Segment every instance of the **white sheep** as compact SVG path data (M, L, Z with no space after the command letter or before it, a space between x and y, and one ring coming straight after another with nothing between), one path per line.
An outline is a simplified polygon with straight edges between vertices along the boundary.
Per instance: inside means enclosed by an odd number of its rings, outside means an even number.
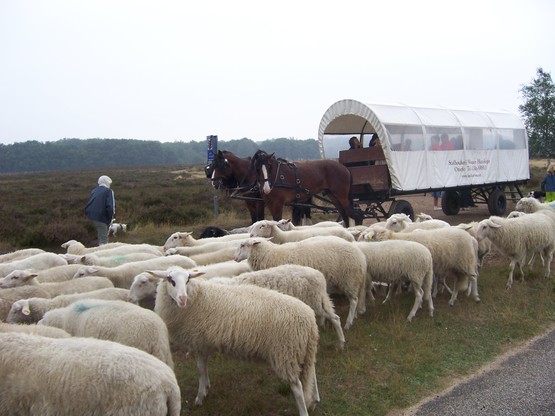
M20 333L0 333L0 375L0 389L2 396L0 403L0 415L28 414L45 415L74 415L87 416L100 415L123 416L179 416L181 411L181 399L180 390L173 370L155 357L143 351L114 342L87 338L73 337L56 339Z
M237 247L231 246L229 247L221 248L221 249L206 253L193 254L189 256L197 265L205 265L222 262L234 259L234 254ZM175 254L179 254L179 247L169 249L167 255Z
M105 250L111 248L122 246L127 244L120 242L114 242L105 244L100 246L88 247L76 240L70 240L61 244L61 248L66 249L66 253L69 254L81 255L101 250Z
M307 228L312 227L339 227L344 228L343 225L338 222L332 221L323 221L309 225L299 225L295 226L291 220L292 219L282 219L276 222L276 223L279 228L284 231L298 230Z
M278 244L301 241L311 237L322 236L335 236L350 242L355 241L353 235L343 227L316 227L310 226L305 228L288 231L282 231L274 221L261 220L253 224L250 229L250 237L256 237L271 238L273 243Z
M118 255L108 256L104 256L93 253L87 254L80 257L80 263L87 265L95 265L107 267L113 267L121 265L127 263L137 261L141 261L159 257L162 255L159 252L158 254L146 252L137 252L133 253Z
M177 247L186 247L199 246L207 244L211 244L217 242L221 242L245 239L249 237L248 233L229 234L224 236L218 237L207 238L199 239L198 240L193 237L191 232L175 232L169 236L163 246L165 251L170 248Z
M434 219L433 218L431 215L424 213L420 213L415 215L415 221L413 222L422 222L430 220Z
M88 266L83 266L75 273L74 278L79 278L85 276L97 275L106 277L112 281L114 286L128 289L131 285L135 276L140 273L152 268L167 268L173 266L178 266L186 268L191 268L197 266L189 257L178 255L172 255L174 256L160 257L148 260L127 263L116 267Z
M509 275L507 285L508 289L512 286L514 269L518 263L521 274L521 279L524 280L524 273L523 268L526 257L528 253L541 253L545 261L545 271L544 276L547 278L550 274L550 267L555 247L555 225L550 217L539 212L515 218L508 219L500 217L493 216L480 222L478 226L477 237L480 240L487 237L498 250L502 254L510 258Z
M35 254L44 253L45 251L41 249L35 248L28 248L26 249L22 249L0 255L0 263L3 263L28 257Z
M135 303L139 303L144 307L147 305L154 305L158 280L147 272L142 272L134 277L133 281L129 289L129 301ZM209 279L215 277L232 277L252 270L247 261L237 262L232 260L227 261L203 266L198 266L190 271L198 272L202 272L205 279Z
M167 327L162 319L154 312L129 302L118 300L92 299L81 299L61 308L57 308L46 312L42 318L38 321L38 325L52 326L64 330L73 336L84 337L91 337L118 342L122 344L140 349L156 357L173 369L173 361L170 349Z
M429 230L416 230L409 233L401 232L397 233L380 227L375 227L368 232L365 239L375 241L380 241L392 239L414 241L422 244L432 253L434 277L439 277L443 279L452 275L455 279L455 284L448 304L453 306L460 290L466 290L470 284L473 297L476 302L480 301L477 284L478 270L477 261L478 242L470 234L463 230L455 227L441 228Z
M196 245L188 246L180 246L168 247L164 246L164 253L168 255L172 253L171 252L186 256L191 256L199 254L205 254L214 252L218 250L225 249L231 247L237 247L241 242L244 238L234 240L224 241L211 241L205 244ZM217 240L220 238L208 238L203 240Z
M515 211L521 211L527 213L541 212L548 215L552 218L555 218L555 206L549 203L542 203L535 198L531 197L524 197L519 200L515 206Z
M322 272L326 278L329 293L341 293L348 298L350 307L344 328L349 329L352 325L357 313L362 314L366 309L366 258L355 245L335 236L310 237L302 241L280 244L275 244L263 238L252 238L243 242L237 250L235 260L240 261L247 259L253 270L259 270L286 264L295 264L311 267Z
M84 279L77 281L54 282L37 285L30 285L0 290L0 320L5 320L11 308L12 304L16 301L33 297L51 298L63 294L67 294L85 292L108 287L113 287L112 283L108 278L97 276L89 276Z
M487 238L482 238L478 243L478 266L482 267L485 257L490 253L491 249L491 241ZM460 223L455 227L460 228L468 232L473 238L477 239L478 222L474 221L468 223Z
M57 266L68 264L66 260L54 253L46 252L37 254L25 258L0 264L0 277L4 277L14 270L30 269L34 271L42 270Z
M307 409L319 402L315 365L319 335L314 312L308 305L293 297L252 285L241 286L216 284L203 280L197 281L184 269L175 268L165 271L150 271L163 280L158 287L155 310L167 324L171 345L179 345L196 354L200 376L198 393L194 403L201 406L210 386L207 368L208 357L217 351L236 358L257 359L267 362L275 373L290 384L300 416L308 416Z
M437 219L432 219L424 221L416 222L412 222L409 216L405 214L399 213L401 214L394 214L387 219L385 223L385 228L391 230L395 232L410 232L416 229L430 229L450 227L450 224L445 221Z
M228 278L217 278L211 280L216 280L221 283L238 284L253 284L257 286L275 290L282 293L298 298L311 307L314 311L319 325L323 325L325 319L329 320L335 329L339 339L339 346L342 350L346 341L341 326L341 322L339 316L335 313L333 303L328 294L326 280L323 274L319 271L310 267L291 264L287 264L256 271L246 272L234 277Z
M29 285L35 285L40 283L59 282L70 280L81 266L82 265L71 264L58 266L43 270L40 270L36 272L29 270L15 270L13 271L3 278L0 278L0 288L8 288Z
M68 338L72 336L62 329L51 327L39 326L35 324L23 325L22 324L6 323L0 322L0 333L11 332L25 333L29 334L36 335L53 338Z
M433 280L433 260L430 251L423 245L418 242L399 240L377 242L359 242L353 243L366 255L367 269L367 297L373 282L389 283L389 290L383 303L386 303L391 297L394 282L401 281L410 283L414 291L415 301L407 319L410 323L424 300L427 302L429 314L433 317L434 309L431 292Z
M129 295L129 290L121 288L108 287L100 289L78 293L61 295L50 298L33 297L25 299L20 299L13 303L7 317L6 322L13 323L29 324L38 322L44 315L47 311L58 308L64 307L76 301L83 299L127 300Z
M164 252L163 247L144 243L139 244L126 244L115 247L98 250L96 250L90 253L84 253L81 255L93 254L100 257L105 257L122 256L139 253L148 253L157 256L162 256ZM100 247L106 247L104 245Z

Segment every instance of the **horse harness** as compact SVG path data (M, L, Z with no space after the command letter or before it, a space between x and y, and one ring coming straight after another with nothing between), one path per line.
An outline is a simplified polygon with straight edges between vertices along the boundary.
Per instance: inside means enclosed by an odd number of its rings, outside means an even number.
M301 198L301 194L305 194L310 198L311 194L310 190L301 186L301 181L298 175L298 170L297 166L293 163L281 158L276 158L277 166L275 177L273 182L273 186L269 178L264 181L268 181L271 187L294 189L296 192L295 199L298 200ZM284 165L293 171L294 177L294 184L291 184L285 181L285 175L280 172L282 165ZM280 182L278 184L278 177Z

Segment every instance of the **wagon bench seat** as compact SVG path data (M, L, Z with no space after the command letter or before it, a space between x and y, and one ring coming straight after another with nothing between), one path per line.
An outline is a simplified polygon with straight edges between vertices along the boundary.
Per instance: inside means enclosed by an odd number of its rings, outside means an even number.
M370 186L373 191L386 190L390 188L390 179L387 165L385 163L385 157L381 147L367 147L369 148L350 149L339 152L339 162L346 166L350 171L352 176L353 192L358 193L367 191L366 187Z

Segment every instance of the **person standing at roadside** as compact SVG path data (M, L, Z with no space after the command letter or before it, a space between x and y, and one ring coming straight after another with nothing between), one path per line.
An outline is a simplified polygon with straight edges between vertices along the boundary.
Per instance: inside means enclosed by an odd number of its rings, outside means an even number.
M544 178L541 182L541 190L546 193L545 202L546 203L555 201L555 168L553 164L550 164L547 170L547 172Z
M98 180L98 186L94 188L91 192L85 209L85 213L88 218L93 224L97 232L98 244L99 246L107 243L109 226L114 217L115 211L115 198L113 190L110 187L112 182L111 178L105 175L101 175Z

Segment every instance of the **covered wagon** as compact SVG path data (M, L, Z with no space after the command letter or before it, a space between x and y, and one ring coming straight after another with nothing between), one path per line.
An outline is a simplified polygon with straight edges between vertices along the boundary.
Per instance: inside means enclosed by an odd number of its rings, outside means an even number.
M402 212L413 217L413 209L408 201L400 199L399 196L442 191L442 211L448 215L456 215L461 208L463 195L471 196L473 204L487 204L489 211L492 215L501 215L505 212L507 195L513 198L523 197L520 188L529 178L528 140L525 128L519 117L508 112L489 112L472 109L450 109L439 107L415 107L397 104L367 104L347 98L335 103L327 109L320 122L318 136L321 158L335 159L350 169L353 181L352 190L353 201L364 213L365 217L387 217L393 213ZM352 137L357 144L350 149L349 142Z

